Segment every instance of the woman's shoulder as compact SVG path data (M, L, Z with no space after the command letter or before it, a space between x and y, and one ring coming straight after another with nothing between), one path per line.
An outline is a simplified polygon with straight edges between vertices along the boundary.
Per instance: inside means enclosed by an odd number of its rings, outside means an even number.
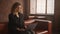
M13 16L12 12L11 14L10 12L9 16Z

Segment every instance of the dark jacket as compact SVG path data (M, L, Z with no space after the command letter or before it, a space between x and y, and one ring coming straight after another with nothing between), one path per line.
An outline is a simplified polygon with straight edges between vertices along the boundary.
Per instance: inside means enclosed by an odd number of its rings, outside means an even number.
M23 14L19 13L19 19L15 14L14 16L11 12L11 14L9 14L9 21L8 26L8 30L11 34L11 32L16 32L17 31L17 27L21 28L25 28L24 25L24 18Z

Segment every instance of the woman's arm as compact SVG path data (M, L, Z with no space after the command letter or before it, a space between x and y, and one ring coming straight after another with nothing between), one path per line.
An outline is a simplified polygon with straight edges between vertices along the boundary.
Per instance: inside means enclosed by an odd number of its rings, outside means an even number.
M21 28L25 28L24 22L24 18L23 14L19 14L19 27Z
M24 31L25 29L24 20L24 16L25 15L21 14L19 16L19 28L18 26L17 30Z
M25 31L25 29L21 28L22 29L18 28L16 29L19 31Z

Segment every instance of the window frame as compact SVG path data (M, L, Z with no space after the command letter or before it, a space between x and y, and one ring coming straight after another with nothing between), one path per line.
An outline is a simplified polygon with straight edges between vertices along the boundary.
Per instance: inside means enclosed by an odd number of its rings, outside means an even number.
M35 13L36 14L31 14L30 12L30 15L55 15L53 14L47 14L47 0L46 1L45 13L46 14L40 14L36 13L37 11L37 0L36 1L36 5L35 10L36 8ZM31 9L30 8L30 10L31 10Z

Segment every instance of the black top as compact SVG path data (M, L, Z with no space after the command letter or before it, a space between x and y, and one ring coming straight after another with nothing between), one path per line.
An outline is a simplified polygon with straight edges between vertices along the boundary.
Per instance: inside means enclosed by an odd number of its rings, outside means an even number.
M8 32L9 30L12 31L16 31L17 29L16 30L17 27L22 28L24 28L24 18L23 14L19 13L19 19L15 14L14 16L11 12L11 14L9 14L9 19L8 28Z

